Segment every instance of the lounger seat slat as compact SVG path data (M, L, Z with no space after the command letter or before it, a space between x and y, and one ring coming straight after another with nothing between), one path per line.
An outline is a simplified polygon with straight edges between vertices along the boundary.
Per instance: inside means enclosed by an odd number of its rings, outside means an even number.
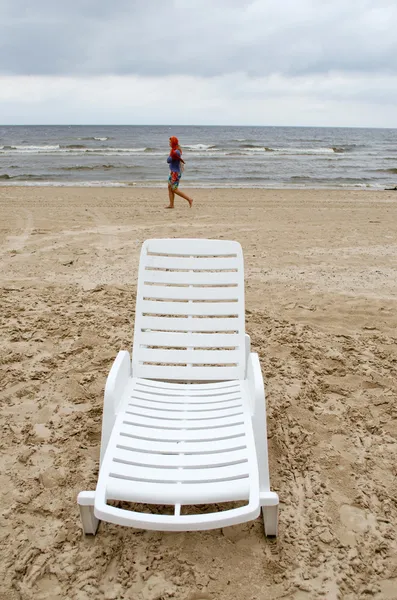
M212 301L216 302L225 301L231 301L238 302L238 287L184 287L149 285L142 285L142 292L143 296L148 299L194 301Z
M142 300L141 306L143 314L158 315L168 315L173 316L177 315L192 316L217 316L226 317L233 316L237 317L239 312L239 302L177 302L149 300Z
M134 481L150 482L157 481L161 483L193 482L205 484L207 482L214 481L223 482L248 477L247 462L238 463L234 465L222 466L209 466L205 468L161 468L133 465L122 462L118 462L114 459L110 467L110 477L115 477L123 479L130 479Z
M235 257L209 258L200 258L185 256L154 256L150 255L146 257L145 266L151 268L173 270L180 270L189 271L187 270L212 271L218 270L221 271L225 271L229 270L233 271L237 271L237 261Z
M232 451L246 448L246 441L243 432L239 436L218 440L215 445L213 440L189 440L183 441L175 440L171 441L157 440L148 440L140 437L128 436L121 436L117 441L115 447L145 453L161 453L170 455L179 454L192 455L197 454L202 455L213 454Z
M182 378L193 381L199 379L206 381L218 381L221 379L227 379L229 380L237 378L239 374L239 369L235 367L213 365L204 367L196 366L169 366L149 365L141 364L139 371L140 375L145 378L151 377L157 380L173 380L178 381Z
M143 482L137 482L132 485L131 481L113 478L109 478L107 493L107 500L118 500L130 502L137 502L151 504L155 504L161 500L161 504L170 505L174 505L179 503L185 505L215 503L248 500L250 489L250 483L248 478L243 478L232 481L224 481L220 486L218 482L207 482L204 487L203 483L167 484L163 484ZM188 521L185 526L189 528Z
M176 363L183 364L195 364L202 365L206 364L223 365L234 365L239 362L240 351L230 350L226 351L222 350L212 350L202 349L190 350L158 349L142 347L140 353L140 364L151 363L159 363L172 364Z
M181 454L169 455L158 453L144 453L117 447L115 448L113 455L114 460L125 463L133 464L144 467L160 467L169 469L184 468L213 467L231 465L238 463L242 463L247 461L247 454L246 449L228 450L221 452L200 455L194 454Z
M141 335L141 345L161 347L178 347L185 348L189 347L200 348L212 348L215 346L218 348L237 348L241 338L235 334L191 334L180 332L176 333L174 332L170 333L154 331L148 332L144 331Z
M218 397L211 402L211 394L203 397L191 395L192 396L179 395L175 394L175 396L160 394L148 394L139 389L132 392L129 397L132 403L140 404L145 401L151 406L156 407L160 402L164 410L173 410L172 406L177 406L179 411L183 405L188 410L196 410L202 406L202 410L220 409L234 406L236 401L240 402L242 395L238 392L216 396Z
M244 414L241 409L236 409L232 415L224 415L220 417L208 417L200 419L192 418L192 413L186 413L183 419L174 416L165 418L162 414L158 415L150 415L143 416L138 410L134 410L132 406L127 408L131 409L124 412L124 418L123 423L130 425L140 425L148 427L160 427L166 429L179 430L183 429L190 430L198 430L203 429L214 430L221 428L237 425L244 421Z
M125 409L127 413L131 412L150 417L155 414L158 418L165 419L175 419L182 420L188 418L192 420L199 419L207 419L220 418L233 415L237 412L243 413L243 408L238 400L233 403L229 403L225 406L213 406L209 403L203 407L202 405L186 403L175 404L169 403L165 404L160 401L155 403L142 400L133 400Z
M203 285L207 286L211 285L215 286L226 285L236 285L239 280L239 273L236 271L187 271L164 271L160 270L146 269L143 276L145 283L152 283L174 285Z
M141 425L133 424L125 422L124 413L120 418L118 429L120 437L129 436L139 437L144 439L172 441L202 441L206 440L215 442L219 440L230 438L240 435L245 431L244 423L240 423L212 429L188 429L184 430L182 435L180 427L175 429L154 427L150 426L146 427Z
M199 385L195 384L189 385L181 385L178 383L173 383L153 380L137 379L134 384L134 389L138 392L142 392L164 396L166 401L166 396L183 396L188 401L193 401L196 397L200 402L200 399L210 398L222 400L229 395L241 394L241 383L238 381L229 381L205 383Z
M237 318L198 318L185 316L178 318L167 316L142 316L140 323L142 331L146 331L150 330L157 331L186 332L186 331L197 332L233 332L238 332L243 330L241 320Z
M200 257L227 256L237 257L241 249L236 242L229 240L205 240L211 243L205 243L200 239L190 239L186 240L176 239L154 239L147 242L147 256L159 255L168 257L173 256L189 257L191 256Z

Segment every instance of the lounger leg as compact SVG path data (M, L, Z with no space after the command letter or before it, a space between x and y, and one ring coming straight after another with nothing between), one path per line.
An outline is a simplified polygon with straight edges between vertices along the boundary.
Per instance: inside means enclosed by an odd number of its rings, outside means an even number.
M79 505L83 531L85 535L92 534L90 535L95 535L99 524L99 519L95 517L94 510L95 492L81 492L78 496L78 503Z
M264 526L265 536L277 536L278 532L278 505L273 506L266 506L262 507L263 520Z

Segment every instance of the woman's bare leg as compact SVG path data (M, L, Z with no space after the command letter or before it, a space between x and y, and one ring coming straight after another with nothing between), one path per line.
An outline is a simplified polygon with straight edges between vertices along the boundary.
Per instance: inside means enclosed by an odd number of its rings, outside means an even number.
M165 208L173 209L174 207L174 192L170 184L168 184L169 200L170 204Z
M174 189L174 194L175 194L187 200L189 204L190 207L192 207L193 201L194 200L182 192L178 189L176 189L175 191Z

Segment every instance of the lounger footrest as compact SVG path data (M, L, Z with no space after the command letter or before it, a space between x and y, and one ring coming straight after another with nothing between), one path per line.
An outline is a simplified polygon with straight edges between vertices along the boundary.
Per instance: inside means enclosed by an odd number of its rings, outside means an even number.
M95 516L99 519L116 524L138 528L160 531L195 531L220 528L245 522L255 519L260 515L260 507L259 503L251 503L244 506L219 512L215 512L203 514L183 515L178 514L170 515L143 513L118 508L99 502L95 502Z

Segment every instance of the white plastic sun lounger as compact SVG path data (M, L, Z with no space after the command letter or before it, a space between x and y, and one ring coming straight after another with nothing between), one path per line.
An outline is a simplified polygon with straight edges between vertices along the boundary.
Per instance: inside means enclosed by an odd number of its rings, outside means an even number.
M99 475L96 490L77 495L85 534L95 534L100 520L137 528L178 531L212 529L245 522L257 518L262 507L266 535L277 535L278 513L278 494L270 491L264 387L258 355L250 352L250 338L245 333L243 250L237 242L218 240L178 239L146 240L142 247L139 270L132 362L128 351L120 351L110 371L105 389ZM153 514L153 505L172 505L174 514ZM197 512L197 505L212 505L212 512ZM114 505L120 501L134 503L131 510ZM233 501L232 508L222 505Z

